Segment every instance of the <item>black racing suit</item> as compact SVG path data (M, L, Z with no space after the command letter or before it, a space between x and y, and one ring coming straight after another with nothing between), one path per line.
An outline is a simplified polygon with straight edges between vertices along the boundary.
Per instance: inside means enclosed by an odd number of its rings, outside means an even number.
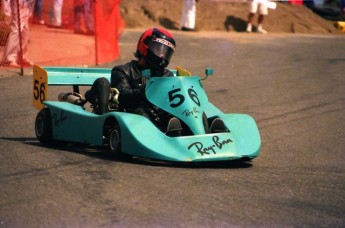
M111 78L111 87L118 89L120 93L119 96L119 102L120 108L124 109L128 112L139 114L144 116L148 118L153 122L160 128L164 128L168 118L168 114L151 104L147 99L145 95L146 78L142 77L142 71L146 69L139 65L137 60L132 60L132 61L120 66L116 66L112 69ZM169 77L174 76L169 70L165 69L163 73L162 77ZM156 72L151 72L152 75L155 76Z
M116 66L112 69L111 76L111 80L110 85L106 78L99 78L95 81L90 90L86 92L85 96L86 100L93 104L95 114L105 114L108 110L108 106L110 87L119 89L119 101L120 109L125 110L125 111L142 115L148 118L158 127L163 130L165 130L169 115L169 114L151 104L147 99L145 95L146 78L143 77L141 72L147 68L141 67L138 63L138 61L133 60L123 65ZM165 69L163 73L162 77L169 77L174 75L169 70ZM158 73L151 72L152 76Z

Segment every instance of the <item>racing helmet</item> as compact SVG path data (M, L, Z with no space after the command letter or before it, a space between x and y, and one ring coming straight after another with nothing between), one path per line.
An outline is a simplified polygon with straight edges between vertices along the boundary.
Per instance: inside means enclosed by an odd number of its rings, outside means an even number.
M137 49L135 55L138 59L143 57L146 61L148 65L152 70L163 71L165 67L167 67L173 54L175 50L175 45L176 47L175 41L171 33L166 30L162 28L152 28L145 31L141 36L139 40L137 45Z

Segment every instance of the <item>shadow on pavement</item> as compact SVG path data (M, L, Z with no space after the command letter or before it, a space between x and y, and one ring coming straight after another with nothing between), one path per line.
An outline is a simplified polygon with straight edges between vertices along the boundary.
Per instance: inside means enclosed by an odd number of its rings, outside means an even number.
M169 167L174 168L201 168L224 169L224 168L231 169L248 168L253 167L249 160L218 161L210 162L171 162L137 157L133 157L126 155L119 157L115 157L113 154L109 153L106 146L100 147L93 146L81 144L76 144L61 142L59 142L53 145L49 146L42 145L36 138L32 137L1 137L0 139L9 141L13 141L22 143L28 145L36 146L41 148L45 148L75 153L80 154L99 159L103 160L120 162L125 163L142 165L149 166Z

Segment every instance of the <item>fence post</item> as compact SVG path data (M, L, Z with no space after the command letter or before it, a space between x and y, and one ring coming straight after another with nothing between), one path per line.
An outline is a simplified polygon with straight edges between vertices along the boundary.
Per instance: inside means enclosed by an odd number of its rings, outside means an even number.
M97 7L98 2L97 0L93 0L93 8L94 14L93 12L94 20L94 24L93 22L94 27L94 31L95 47L95 64L97 67L99 63L98 52L98 33L97 20L98 14L97 16L98 12Z
M24 75L23 64L23 55L22 38L21 21L21 16L20 11L19 0L16 0L17 14L18 29L19 39L19 45L20 51L19 51L20 56L19 61L20 59L20 75L22 76ZM14 18L13 19L14 21Z

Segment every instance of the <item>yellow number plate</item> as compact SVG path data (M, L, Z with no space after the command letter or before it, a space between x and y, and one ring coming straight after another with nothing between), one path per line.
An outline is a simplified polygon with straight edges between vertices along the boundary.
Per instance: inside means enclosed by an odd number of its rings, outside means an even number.
M176 66L176 68L175 68L177 71L177 76L191 76L191 72L187 70L182 68L183 67Z
M37 65L34 65L33 72L33 104L36 108L40 110L41 109L44 107L43 101L45 101L47 99L48 95L48 78L47 71L45 70L41 67Z

